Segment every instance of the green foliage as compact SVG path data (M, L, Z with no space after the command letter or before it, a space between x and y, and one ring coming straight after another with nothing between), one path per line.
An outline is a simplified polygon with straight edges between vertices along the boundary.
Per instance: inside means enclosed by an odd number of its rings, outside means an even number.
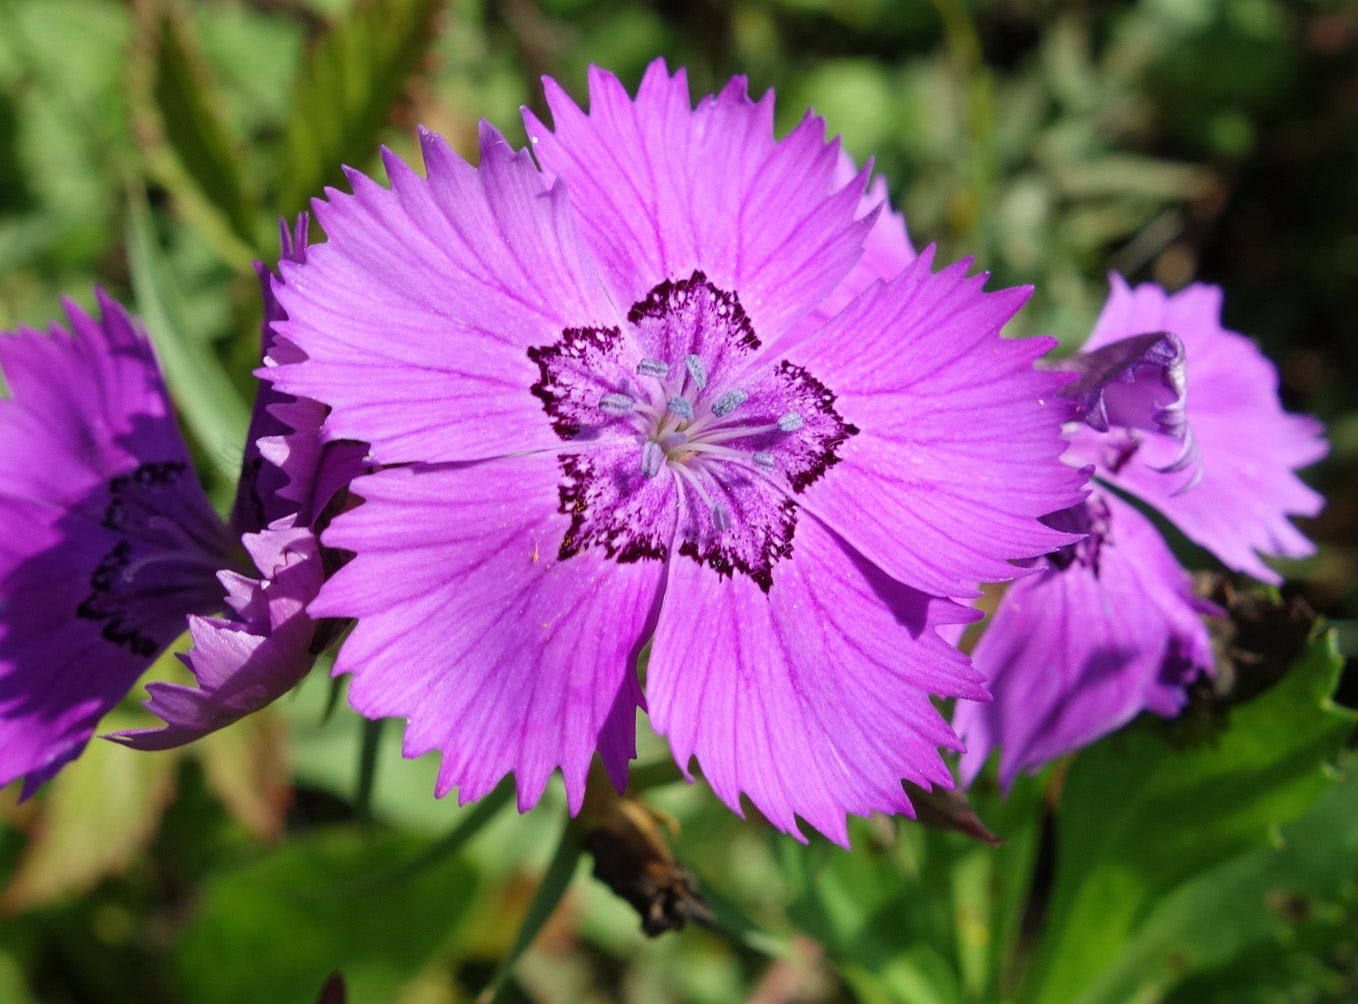
M431 41L433 23L443 0L375 0L356 8L338 22L315 44L300 75L286 132L286 166L278 198L278 210L287 217L307 207L308 200L326 186L343 183L342 165L365 167L377 148L379 133L391 113L392 105L404 94Z
M1353 942L1353 885L1358 876L1358 777L1350 772L1307 813L1281 829L1279 844L1249 851L1202 872L1157 903L1118 959L1080 999L1088 1004L1117 1004L1130 1000L1151 1000L1183 981L1198 977L1173 998L1180 1001L1249 1000L1248 983L1261 984L1286 971L1282 957L1312 947Z
M152 101L159 118L167 151L155 150L163 156L153 159L159 177L182 201L185 211L198 220L200 229L216 237L216 245L226 247L229 258L249 260L256 241L256 211L247 196L240 168L240 153L226 133L217 110L220 102L210 90L201 60L195 60L187 22L177 15L178 6L168 3L149 17L145 32L149 34Z
M1325 770L1354 728L1354 714L1328 704L1342 666L1331 632L1318 638L1279 683L1252 702L1232 710L1228 727L1199 749L1176 749L1151 723L1107 739L1078 757L1063 788L1058 823L1058 865L1041 950L1020 999L1048 1004L1073 1003L1118 955L1159 899L1189 879L1247 849L1276 840L1279 827L1300 815L1335 784L1334 772Z
M26 850L6 885L0 904L9 913L50 904L70 895L87 891L101 878L122 871L148 847L158 827L162 810L173 795L179 758L172 756L155 757L112 743L95 741L83 756L58 775L34 825ZM112 731L141 724L115 714L106 719L105 727Z
M230 1004L246 1000L260 1004L293 1004L312 1000L330 972L342 969L353 1002L382 1001L430 961L462 918L474 894L475 873L457 858L445 859L421 873L417 881L394 882L380 889L364 888L343 899L327 895L331 890L421 851L424 841L349 825L312 832L246 865L220 870L202 887L200 901L177 952L184 1001L188 1004Z

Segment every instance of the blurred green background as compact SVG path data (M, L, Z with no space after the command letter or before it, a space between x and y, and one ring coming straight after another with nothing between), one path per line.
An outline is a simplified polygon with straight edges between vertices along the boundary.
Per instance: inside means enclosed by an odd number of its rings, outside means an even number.
M379 142L416 161L415 123L425 123L472 160L479 117L522 144L521 104L544 113L538 76L550 73L581 101L590 62L613 69L631 88L654 55L686 67L695 98L743 72L755 93L774 86L784 131L812 105L857 158L875 157L917 245L938 241L945 259L971 255L1001 283L1037 287L1014 332L1047 332L1078 346L1104 299L1108 269L1175 288L1198 279L1224 286L1226 325L1255 336L1279 365L1286 405L1318 414L1329 425L1333 453L1305 476L1330 498L1324 514L1303 524L1319 553L1284 569L1297 592L1340 627L1340 647L1358 651L1358 9L1355 0L750 0L445 0L0 0L0 330L54 317L65 294L91 307L96 282L139 311L152 330L210 489L226 499L240 454L258 342L259 294L251 260L277 257L277 216L297 213L348 164L376 174ZM342 968L353 1000L420 1004L472 1000L508 950L562 824L558 794L529 816L500 815L466 847L399 879L386 871L423 853L469 811L432 800L433 764L400 761L396 726L383 732L370 806L358 777L363 730L351 714L324 715L328 685L316 675L297 698L180 756L148 757L100 743L33 803L2 796L0 1002L312 1002L327 971ZM719 907L726 929L645 941L630 910L596 882L578 881L517 970L510 994L537 1001L961 1001L1060 1000L1060 980L1023 976L1051 867L1037 852L1053 778L1023 781L1007 803L982 790L988 821L1011 841L998 855L957 838L877 820L854 828L855 854L798 845L727 813L701 785L657 787L652 800L682 820L679 848ZM1250 835L1150 889L1179 897L1179 907L1130 920L1076 981L1085 1001L1349 1001L1358 999L1353 784L1343 781L1325 795L1255 806ZM1235 886L1264 889L1260 910L1202 903L1229 865ZM1198 915L1217 937L1209 947L1168 931ZM1267 846L1284 822L1305 854ZM647 737L642 760L664 761L664 745ZM1022 906L1035 860L1039 895ZM1158 936L1184 954L1154 956Z

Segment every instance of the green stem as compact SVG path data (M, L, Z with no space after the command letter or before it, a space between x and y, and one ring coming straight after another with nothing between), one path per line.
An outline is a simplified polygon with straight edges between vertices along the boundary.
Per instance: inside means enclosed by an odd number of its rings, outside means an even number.
M525 916L511 948L500 964L490 983L477 998L478 1004L501 1004L514 966L539 933L558 905L570 883L582 850L579 834L573 820L568 820L564 828L561 840Z
M314 898L320 899L342 899L371 893L408 880L458 852L508 803L515 790L513 780L507 777L489 794L478 801L452 830L415 857L394 867L327 890Z
M381 735L385 720L381 719L364 720L359 763L359 770L354 802L354 811L358 819L365 821L371 819L371 807Z

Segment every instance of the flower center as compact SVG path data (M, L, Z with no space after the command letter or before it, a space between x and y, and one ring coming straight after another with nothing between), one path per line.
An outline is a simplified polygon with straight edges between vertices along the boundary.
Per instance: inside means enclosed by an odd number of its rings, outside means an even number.
M687 354L679 367L657 357L643 357L635 369L643 391L637 398L616 390L602 393L597 407L606 415L627 416L633 423L639 444L638 469L643 476L653 478L668 470L689 483L695 493L711 508L713 521L719 532L729 526L730 513L707 495L700 473L718 477L713 465L724 464L746 465L760 472L773 472L778 466L774 451L741 447L764 439L785 437L802 430L805 424L797 410L787 411L771 423L741 412L751 394L735 385L717 393L710 387L705 363L699 354Z
M760 342L735 294L713 286L700 271L685 280L662 282L628 312L628 332L615 328L567 329L555 345L528 350L543 376L533 387L558 434L573 450L561 456L563 476L560 511L572 520L558 555L564 559L592 545L619 562L668 558L671 547L727 576L741 570L768 590L773 563L790 553L797 511L793 499L839 460L836 449L858 431L836 413L833 393L803 369L788 362L760 364Z
M250 568L247 557L226 526L207 505L184 462L175 461L142 464L129 473L111 478L96 522L106 532L111 532L113 544L95 566L88 581L89 591L75 611L77 618L103 623L102 637L113 645L127 647L131 653L149 658L171 641L182 627L185 613L211 613L222 605L222 587L215 577L218 569Z

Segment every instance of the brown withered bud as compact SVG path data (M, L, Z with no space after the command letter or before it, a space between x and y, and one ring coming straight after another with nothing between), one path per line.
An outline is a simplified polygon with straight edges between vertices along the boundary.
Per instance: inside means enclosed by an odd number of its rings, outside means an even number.
M323 986L315 1004L347 1004L347 994L345 982L340 972L336 971L330 974Z
M935 829L954 830L995 847L1005 842L988 829L970 806L966 795L957 789L948 790L940 789L929 790L907 781L903 784L916 812L916 822Z
M1277 682L1306 647L1317 620L1316 614L1304 599L1297 597L1277 601L1265 593L1238 589L1229 577L1204 572L1197 577L1196 587L1203 595L1227 611L1227 619L1209 619L1218 671L1214 689L1217 696L1236 704L1245 702Z
M1190 743L1208 738L1225 722L1230 707L1250 700L1276 683L1304 650L1314 631L1317 615L1300 596L1278 601L1265 592L1239 588L1232 576L1203 571L1195 577L1195 592L1221 607L1228 616L1207 618L1216 670L1213 678L1200 678L1188 687L1189 702L1181 716L1165 724L1172 736Z
M618 795L607 778L591 778L579 818L582 845L594 858L593 875L639 912L643 932L652 938L670 930L681 930L687 921L708 925L715 921L715 915L700 893L693 875L674 858L663 829L677 833L676 820L647 806L636 798Z

